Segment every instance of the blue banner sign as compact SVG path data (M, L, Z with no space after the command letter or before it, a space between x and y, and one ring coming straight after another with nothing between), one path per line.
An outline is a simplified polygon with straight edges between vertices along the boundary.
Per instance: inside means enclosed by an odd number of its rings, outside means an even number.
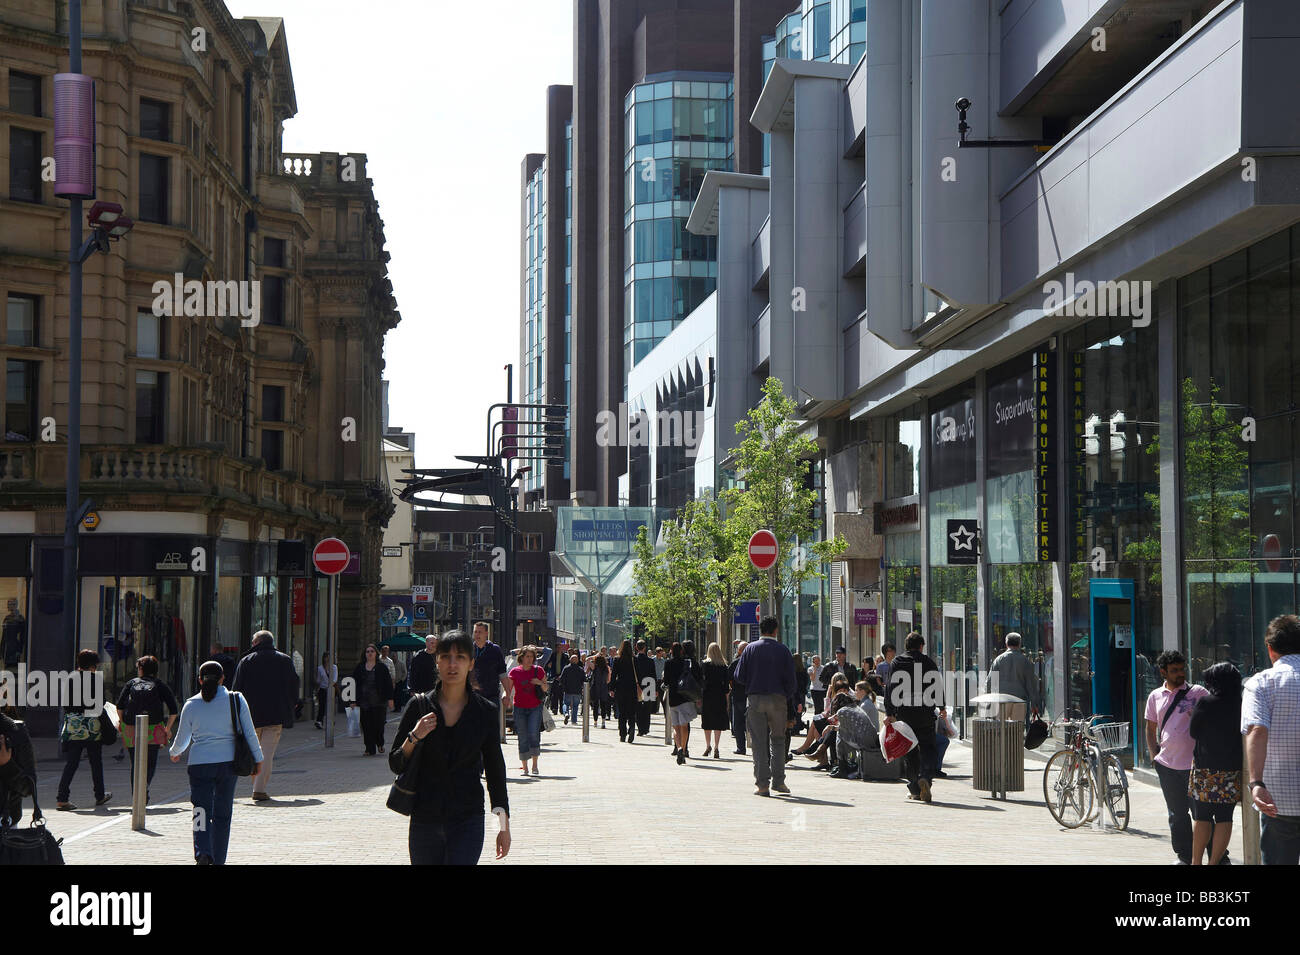
M570 534L572 541L611 542L632 542L636 540L639 530L642 525L640 521L606 520L573 520Z

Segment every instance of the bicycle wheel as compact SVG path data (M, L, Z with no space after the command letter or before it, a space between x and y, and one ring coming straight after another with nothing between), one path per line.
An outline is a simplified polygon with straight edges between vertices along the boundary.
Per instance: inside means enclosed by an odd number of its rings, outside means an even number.
M1105 773L1105 800L1111 815L1111 821L1119 831L1125 830L1129 822L1129 798L1127 778L1119 759L1113 754L1107 754L1103 761Z
M1044 798L1053 817L1060 825L1070 829L1078 828L1090 817L1093 801L1093 793L1087 768L1079 754L1071 750L1062 750L1053 755L1045 768L1043 780Z

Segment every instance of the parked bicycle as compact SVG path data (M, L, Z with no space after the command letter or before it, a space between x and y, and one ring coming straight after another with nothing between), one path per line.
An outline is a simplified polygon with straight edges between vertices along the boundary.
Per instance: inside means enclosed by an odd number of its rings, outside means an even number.
M1051 756L1044 771L1043 782L1044 798L1054 819L1065 828L1075 829L1098 818L1104 806L1116 830L1124 831L1129 823L1128 779L1117 753L1129 748L1131 724L1127 722L1096 723L1105 716L1094 716L1083 720L1059 720L1052 723L1052 735L1066 747Z

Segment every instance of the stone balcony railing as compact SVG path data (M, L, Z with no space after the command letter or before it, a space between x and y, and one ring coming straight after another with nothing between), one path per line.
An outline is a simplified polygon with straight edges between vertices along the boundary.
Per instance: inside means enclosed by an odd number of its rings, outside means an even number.
M255 462L233 458L215 449L160 446L91 445L81 448L80 475L84 491L97 494L169 492L217 497L326 522L342 520L343 498L278 472L269 472ZM0 445L0 495L63 488L67 446L54 444Z

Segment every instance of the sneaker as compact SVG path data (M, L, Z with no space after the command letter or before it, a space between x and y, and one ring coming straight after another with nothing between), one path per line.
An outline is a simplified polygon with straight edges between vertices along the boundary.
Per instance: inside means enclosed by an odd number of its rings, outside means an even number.
M109 791L95 801L95 806L101 806L107 804L111 801L113 795L111 791Z
M920 800L928 804L931 803L931 781L926 779L921 779L919 783L920 787Z
M773 782L771 788L777 792L784 794L790 794L790 789L786 786L784 782Z
M73 811L78 808L70 802L61 802L56 804L56 810L61 811Z

